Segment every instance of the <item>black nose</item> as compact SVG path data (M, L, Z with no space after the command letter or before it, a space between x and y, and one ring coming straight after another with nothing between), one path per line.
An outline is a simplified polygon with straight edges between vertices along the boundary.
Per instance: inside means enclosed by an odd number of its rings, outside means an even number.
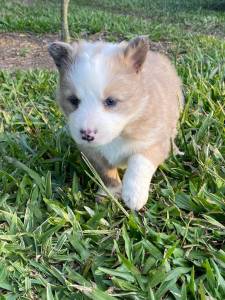
M90 142L94 140L95 139L95 135L97 132L97 130L93 130L93 131L89 129L85 130L82 129L80 130L81 136L82 139L87 141Z

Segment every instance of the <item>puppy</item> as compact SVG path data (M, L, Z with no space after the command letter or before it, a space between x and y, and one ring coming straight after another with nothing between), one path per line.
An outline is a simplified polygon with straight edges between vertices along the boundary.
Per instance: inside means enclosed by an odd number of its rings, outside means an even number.
M157 168L168 156L177 131L177 123L183 104L183 98L180 80L174 68L166 57L158 53L149 51L149 44L147 38L138 37L127 43L123 42L118 44L103 42L91 42L81 41L71 45L61 42L54 42L49 47L49 52L54 60L59 72L58 102L67 118L71 134L80 149L87 157L93 165L107 187L113 194L120 195L128 208L139 211L147 202L150 184L152 177ZM117 168L127 166L122 182L119 177Z

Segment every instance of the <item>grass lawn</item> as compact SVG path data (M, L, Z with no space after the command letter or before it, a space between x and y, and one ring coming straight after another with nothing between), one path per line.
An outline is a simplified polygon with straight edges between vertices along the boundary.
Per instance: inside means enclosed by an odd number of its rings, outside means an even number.
M54 72L41 70L9 72L0 70L0 300L32 299L55 300L79 300L83 299L106 300L114 299L153 300L167 299L186 300L225 300L225 132L224 128L225 110L225 18L224 1L197 1L109 0L80 1L71 0L69 23L72 37L88 36L101 32L107 40L127 39L139 34L147 34L152 41L171 42L170 55L184 83L186 105L182 118L177 143L184 156L171 156L158 170L154 176L145 212L135 213L125 210L112 199L106 199L102 204L94 201L98 179L81 158L65 126L65 121L53 99L57 76ZM0 32L27 31L39 34L59 32L59 1L12 1L0 0Z

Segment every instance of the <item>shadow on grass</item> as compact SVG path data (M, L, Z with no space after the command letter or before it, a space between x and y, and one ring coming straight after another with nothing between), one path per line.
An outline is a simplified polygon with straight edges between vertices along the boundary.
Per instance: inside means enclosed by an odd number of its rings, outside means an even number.
M217 1L209 5L206 5L203 7L207 9L210 10L225 12L225 1L223 0L221 1Z

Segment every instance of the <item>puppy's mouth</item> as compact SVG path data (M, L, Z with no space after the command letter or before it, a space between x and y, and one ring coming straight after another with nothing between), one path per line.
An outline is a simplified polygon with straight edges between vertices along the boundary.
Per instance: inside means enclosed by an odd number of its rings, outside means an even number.
M83 139L79 137L79 139L76 139L77 144L84 145L90 147L99 147L105 145L109 143L113 140L113 138L109 139L101 137L97 137L94 139Z

